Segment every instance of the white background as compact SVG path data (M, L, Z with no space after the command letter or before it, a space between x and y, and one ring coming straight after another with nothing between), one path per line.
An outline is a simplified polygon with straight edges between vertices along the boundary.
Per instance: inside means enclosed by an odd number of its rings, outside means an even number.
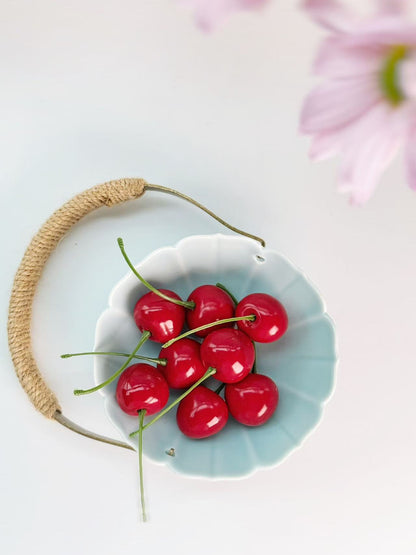
M336 161L314 166L307 159L308 140L298 136L298 117L303 96L314 83L309 68L321 34L290 0L273 1L262 13L236 14L212 36L196 29L189 13L170 0L2 1L0 31L1 71L0 109L1 247L1 369L0 551L5 554L144 553L198 554L227 553L414 554L416 370L415 331L416 295L416 194L406 187L401 164L397 161L386 174L374 198L364 208L355 208L335 192ZM139 525L137 461L132 453L77 436L36 413L18 384L8 353L6 332L7 306L14 273L32 235L55 209L76 193L99 182L123 176L141 176L192 195L231 222L266 238L269 246L282 252L304 270L321 291L338 329L340 361L335 394L327 405L321 425L305 444L278 467L239 481L190 480L146 460L145 474L150 523ZM114 239L123 235L136 262L153 250L191 234L222 232L220 226L188 204L149 192L142 200L92 215L69 234L49 262L36 298L33 326L36 356L49 384L56 392L67 416L107 436L116 434L105 416L100 395L73 399L72 389L91 382L91 359L60 361L59 353L92 348L96 319L105 307L110 288L126 273Z

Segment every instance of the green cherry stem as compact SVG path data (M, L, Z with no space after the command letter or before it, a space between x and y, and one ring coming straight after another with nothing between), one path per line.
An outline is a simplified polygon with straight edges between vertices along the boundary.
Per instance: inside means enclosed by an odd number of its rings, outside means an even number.
M74 390L74 395L82 395L92 393L99 390L104 387L111 383L120 376L120 375L127 367L138 351L142 346L149 338L151 334L149 331L144 331L139 342L134 350L128 357L126 361L120 369L111 376L107 380L96 386L87 390Z
M130 355L129 353L115 352L110 352L92 351L90 352L68 353L61 355L61 358L65 359L73 357L88 355L102 355L124 357L128 358ZM141 360L145 360L145 361L161 365L162 366L166 366L168 360L164 359L154 358L138 355L134 355L133 359Z
M164 409L160 412L149 422L143 427L143 431L144 430L151 426L163 416L178 404L190 393L199 385L208 378L216 373L216 369L209 367L205 374L187 390L174 401ZM140 433L140 429L129 434L131 438Z
M242 321L254 321L257 317L254 315L246 315L248 316L234 317L215 321L199 327L190 330L170 340L161 346L162 348L166 348L170 346L181 339L198 332L219 325L227 323Z
M147 288L154 293L165 300L192 310L195 308L195 303L192 301L182 301L168 296L163 293L157 289L141 276L137 271L131 262L125 250L124 243L122 238L118 238L117 241L121 252L126 262L134 274L143 284Z
M139 412L139 428L138 432L139 436L138 443L139 467L140 490L142 517L143 522L146 522L147 518L145 504L144 488L143 471L143 428L144 430L143 422L146 411L146 409L141 409Z
M221 289L227 293L231 298L236 306L237 306L239 301L237 299L228 289L227 287L220 283L216 283L216 287L220 288Z

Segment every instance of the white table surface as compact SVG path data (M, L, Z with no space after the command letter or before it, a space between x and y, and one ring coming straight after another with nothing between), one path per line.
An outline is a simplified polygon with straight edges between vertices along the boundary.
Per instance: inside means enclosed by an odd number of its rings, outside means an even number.
M0 27L1 73L0 166L2 209L1 334L1 365L0 552L6 554L131 553L206 554L210 553L357 554L415 553L415 469L416 363L415 336L416 292L416 194L407 188L399 161L387 171L374 198L363 208L354 208L335 192L336 161L314 166L307 158L308 140L297 135L298 117L303 96L313 83L309 67L321 34L289 0L274 1L261 14L236 14L212 36L200 33L187 13L170 0L3 1ZM340 359L336 389L317 431L280 466L240 481L190 480L146 460L146 484L150 523L139 525L137 460L134 454L79 437L36 413L18 383L9 357L5 327L12 279L28 241L51 212L76 193L95 184L121 176L141 176L193 196L236 225L260 235L304 270L321 291L338 330ZM39 364L69 417L108 436L116 433L103 412L101 395L73 399L72 391L91 369L91 359L60 361L59 353L92 347L96 319L105 307L110 289L126 272L113 239L120 234L127 240L132 258L137 261L154 249L189 235L222 231L219 225L191 206L151 192L141 200L88 218L67 236L49 262L36 297L33 325L34 345Z

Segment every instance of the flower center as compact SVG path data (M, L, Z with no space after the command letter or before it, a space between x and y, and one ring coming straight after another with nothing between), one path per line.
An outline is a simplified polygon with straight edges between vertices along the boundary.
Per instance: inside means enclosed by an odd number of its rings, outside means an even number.
M396 106L402 103L406 97L401 86L399 72L400 66L408 54L408 48L403 45L398 45L391 48L388 56L385 60L380 75L380 83L385 96L390 103Z

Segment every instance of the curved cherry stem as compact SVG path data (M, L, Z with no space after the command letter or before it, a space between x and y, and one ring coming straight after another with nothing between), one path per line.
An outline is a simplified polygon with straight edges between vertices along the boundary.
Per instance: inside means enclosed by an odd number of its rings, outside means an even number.
M125 250L124 243L122 238L118 238L117 241L121 252L126 262L134 274L143 284L147 288L154 293L160 297L165 300L186 308L191 310L195 308L195 303L192 301L184 301L173 298L166 295L157 289L141 276L137 271L131 262Z
M204 381L208 378L216 373L216 371L214 368L210 367L200 379L196 382L187 390L182 394L174 401L163 410L157 414L154 418L143 427L143 430L147 429L183 400L186 396ZM140 429L129 434L132 438L140 432Z
M143 422L146 411L146 409L141 409L139 412L139 428L138 432L139 436L138 446L139 464L140 493L142 514L142 519L145 523L147 519L146 513L145 502L144 490L143 467L143 428L144 430Z
M108 385L118 378L121 374L127 367L137 352L148 339L151 335L150 331L145 331L142 335L140 340L133 352L129 355L126 361L118 371L111 376L107 380L96 386L87 390L74 390L74 395L82 395L92 393L99 390Z
M89 352L69 353L61 354L61 358L65 359L73 357L88 355L102 355L123 357L127 358L131 355L129 353L115 352L110 352L93 351ZM142 360L153 363L158 364L165 367L167 363L167 359L154 358L138 355L134 355L133 358L138 360Z
M220 283L216 283L216 287L217 287L227 293L231 298L236 306L237 306L239 301L237 299L228 289L227 287Z
M170 340L161 346L162 348L166 348L178 341L188 336L203 330L208 329L215 326L227 323L242 321L254 321L257 317L254 315L246 315L248 316L234 317L215 321L199 327L190 330Z

